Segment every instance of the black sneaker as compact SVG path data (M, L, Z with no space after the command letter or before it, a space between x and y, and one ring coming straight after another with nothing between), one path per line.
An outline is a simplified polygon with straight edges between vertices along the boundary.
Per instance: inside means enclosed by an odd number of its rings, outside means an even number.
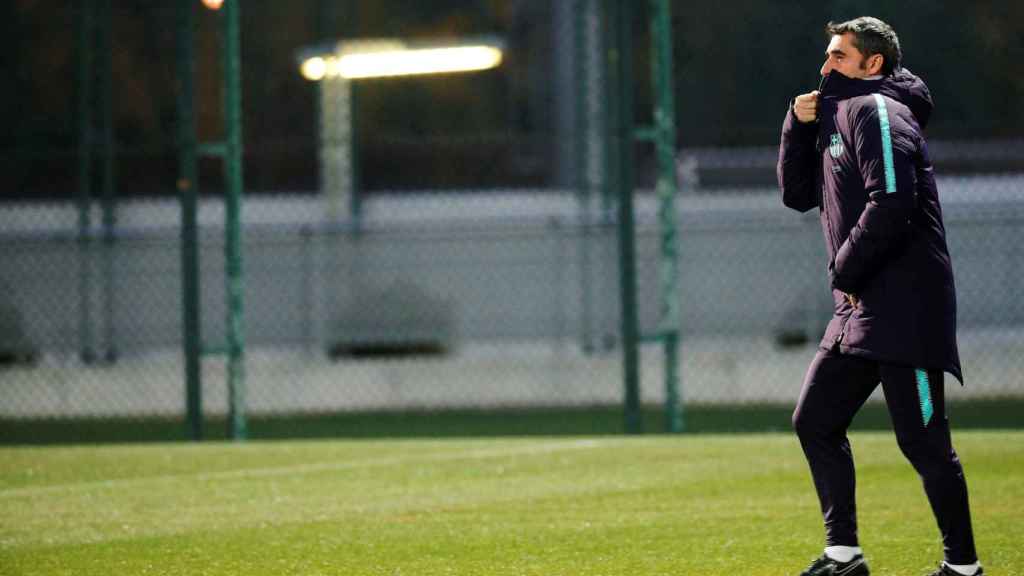
M811 563L808 567L800 576L869 576L870 573L866 561L862 555L857 555L848 562L839 562L830 558L826 555L823 555ZM940 576L946 576L944 572Z
M947 566L946 563L942 563L939 569L929 575L932 576L963 576L963 575L955 571ZM980 566L979 567L973 576L982 576L985 574Z

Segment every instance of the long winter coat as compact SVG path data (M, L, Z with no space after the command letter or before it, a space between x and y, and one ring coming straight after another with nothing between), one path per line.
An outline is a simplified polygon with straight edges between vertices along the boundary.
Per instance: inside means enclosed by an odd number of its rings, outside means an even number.
M923 133L933 107L926 84L904 68L878 80L851 79L833 70L823 81L818 101L819 121L801 124L790 109L783 124L777 173L784 205L801 212L818 207L829 256L828 273L833 291L834 313L821 342L822 348L916 368L945 370L963 382L956 340L956 302L953 276L936 185ZM856 308L847 301L845 293L859 299Z

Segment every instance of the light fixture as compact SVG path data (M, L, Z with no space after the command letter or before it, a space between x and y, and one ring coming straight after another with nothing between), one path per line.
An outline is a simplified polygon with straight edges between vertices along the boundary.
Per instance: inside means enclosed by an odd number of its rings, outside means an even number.
M327 66L327 62L324 57L314 56L303 61L301 65L301 72L302 76L311 81L318 81L322 79L326 76Z
M497 67L502 61L503 56L500 44L492 40L470 41L454 43L409 44L400 41L386 40L359 40L339 43L335 50L320 50L306 51L301 60L300 71L304 78L314 81L333 78L357 79L479 71Z

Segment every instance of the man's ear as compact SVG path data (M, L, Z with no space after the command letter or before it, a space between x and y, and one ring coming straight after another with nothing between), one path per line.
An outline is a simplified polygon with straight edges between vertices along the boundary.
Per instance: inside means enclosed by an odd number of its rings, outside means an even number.
M884 56L880 54L876 54L871 56L868 64L868 69L869 75L875 75L880 74L883 67L884 61Z

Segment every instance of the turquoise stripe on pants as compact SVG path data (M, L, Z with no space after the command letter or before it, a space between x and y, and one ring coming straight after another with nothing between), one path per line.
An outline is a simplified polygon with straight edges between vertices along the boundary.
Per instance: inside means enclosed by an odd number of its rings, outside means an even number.
M934 413L934 408L932 402L928 376L926 371L918 368L915 372L922 417L924 426L928 425Z

